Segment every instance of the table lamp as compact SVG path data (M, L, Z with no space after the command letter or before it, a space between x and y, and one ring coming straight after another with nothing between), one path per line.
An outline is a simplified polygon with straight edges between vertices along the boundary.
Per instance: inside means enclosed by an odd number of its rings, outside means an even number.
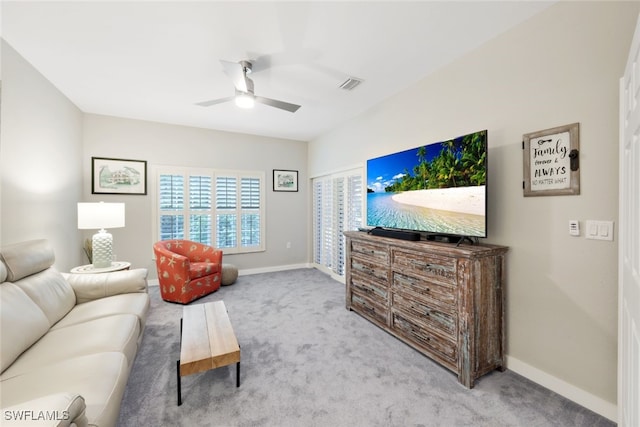
M110 267L113 259L113 238L111 234L106 231L106 228L120 228L125 226L125 203L108 203L101 202L97 203L78 203L78 229L100 229L97 233L92 236L92 260L94 268L103 268Z

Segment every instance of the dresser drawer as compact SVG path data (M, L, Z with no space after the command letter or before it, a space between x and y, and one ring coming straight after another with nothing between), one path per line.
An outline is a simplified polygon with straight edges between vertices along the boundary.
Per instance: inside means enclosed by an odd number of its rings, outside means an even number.
M384 305L379 303L356 291L352 291L350 296L351 302L351 309L379 324L384 327L388 326L387 316L388 318L388 308Z
M360 241L356 240L351 240L351 251L352 255L363 255L374 260L379 264L388 265L389 261L389 252L387 247L383 245L378 245L373 243Z
M456 313L433 305L425 301L408 296L404 296L395 292L393 295L392 307L397 310L405 312L411 318L416 318L423 323L439 331L444 336L453 340L455 339L457 330L457 318Z
M389 280L389 270L387 264L380 264L374 260L370 260L359 257L351 257L350 262L351 274L358 274L361 276L370 276L379 280L386 284Z
M436 358L443 364L453 370L457 370L457 352L455 342L437 335L433 333L422 325L410 320L400 312L393 311L392 316L392 330L417 346L423 349Z
M430 254L426 254L407 252L400 250L394 250L392 253L392 268L397 270L416 273L433 280L454 285L456 282L456 260L452 258L440 257Z
M422 278L406 275L393 270L391 284L393 291L413 294L417 297L431 301L439 306L456 308L457 303L457 291L456 287L449 285L444 285L433 281L429 281Z
M377 300L386 305L386 302L388 298L388 288L386 284L382 284L370 279L369 277L363 276L357 273L351 273L350 279L351 289L355 290L361 294L366 295L372 299Z

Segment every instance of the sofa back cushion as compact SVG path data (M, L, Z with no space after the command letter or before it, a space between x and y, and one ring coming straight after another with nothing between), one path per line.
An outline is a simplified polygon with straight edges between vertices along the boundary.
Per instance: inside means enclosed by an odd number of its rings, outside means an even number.
M55 260L55 256L52 248L45 239L34 240L3 246L0 252L0 257L6 266L7 270L7 281L11 282L15 282L27 276L44 270L52 266Z
M49 321L43 312L33 300L21 289L13 283L6 282L0 284L0 372L2 372L12 364L17 357L44 335L48 331L50 326Z
M0 255L7 268L7 281L12 282L23 290L43 311L51 327L72 309L76 302L75 294L70 284L52 266L55 260L54 252L46 240L34 240L2 247Z
M55 268L51 267L49 269L32 275L22 279L15 284L23 290L39 307L44 312L49 322L49 326L52 326L65 316L76 305L76 297L72 287Z

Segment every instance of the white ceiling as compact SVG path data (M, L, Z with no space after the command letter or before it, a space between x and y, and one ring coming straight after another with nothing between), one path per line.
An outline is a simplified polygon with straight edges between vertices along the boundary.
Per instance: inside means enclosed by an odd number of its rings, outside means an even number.
M307 141L319 136L407 87L499 34L545 9L554 2L526 1L487 2L483 1L455 2L438 1L396 2L367 1L343 2L202 1L198 2L60 2L2 1L2 37L84 112ZM196 102L232 96L235 88L222 69L219 59L231 61L253 60L256 71L249 76L254 80L256 95L303 105L295 114L258 104L253 110L242 110L230 102L206 107L195 106ZM351 92L337 87L348 77L362 78L365 82Z

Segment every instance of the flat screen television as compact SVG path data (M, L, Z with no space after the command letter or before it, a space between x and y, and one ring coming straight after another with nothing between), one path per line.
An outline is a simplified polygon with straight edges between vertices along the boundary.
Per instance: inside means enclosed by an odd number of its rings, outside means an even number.
M487 237L487 130L482 130L445 141L438 142L367 160L367 226L394 230L413 231L425 233L427 238L431 236Z

